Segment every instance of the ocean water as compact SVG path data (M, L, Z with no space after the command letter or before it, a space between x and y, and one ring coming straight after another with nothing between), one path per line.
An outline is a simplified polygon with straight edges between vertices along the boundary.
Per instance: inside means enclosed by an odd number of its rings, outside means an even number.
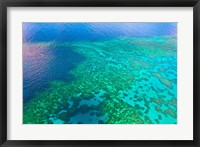
M23 23L23 123L27 124L177 124L177 23L104 23Z

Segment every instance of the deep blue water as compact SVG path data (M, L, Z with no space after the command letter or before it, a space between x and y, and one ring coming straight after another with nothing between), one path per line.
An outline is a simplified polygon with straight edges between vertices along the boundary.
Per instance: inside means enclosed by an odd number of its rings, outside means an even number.
M146 37L161 36L165 36L169 35L172 36L176 36L177 32L176 27L177 23L23 23L23 33L24 37L23 38L24 42L46 42L53 41L57 42L74 41L82 41L87 40L94 41L111 39L121 37Z
M77 66L75 65L84 60L84 57L79 54L75 52L70 48L52 48L40 47L35 47L28 50L37 50L35 55L26 57L27 56L24 56L23 63L23 92L24 102L26 102L32 98L35 94L37 92L39 92L44 91L50 81L56 80L67 81L71 81L75 78L68 72Z

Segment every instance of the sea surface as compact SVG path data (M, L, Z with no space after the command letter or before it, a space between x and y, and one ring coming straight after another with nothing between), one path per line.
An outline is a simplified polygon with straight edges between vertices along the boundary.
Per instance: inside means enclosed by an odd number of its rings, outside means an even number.
M171 23L105 23L24 23L23 24L23 123L27 124L177 124L177 23Z

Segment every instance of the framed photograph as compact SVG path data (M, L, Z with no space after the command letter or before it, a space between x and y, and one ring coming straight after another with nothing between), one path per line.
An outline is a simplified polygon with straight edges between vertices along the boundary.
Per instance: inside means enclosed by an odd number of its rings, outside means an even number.
M199 145L199 114L198 110L199 104L199 46L199 0L177 0L173 1L157 0L148 1L144 0L109 0L105 1L97 0L46 0L33 0L29 1L21 0L7 0L0 3L1 41L0 59L1 77L1 102L0 117L1 146L8 146L98 146L175 146L182 146L193 147Z

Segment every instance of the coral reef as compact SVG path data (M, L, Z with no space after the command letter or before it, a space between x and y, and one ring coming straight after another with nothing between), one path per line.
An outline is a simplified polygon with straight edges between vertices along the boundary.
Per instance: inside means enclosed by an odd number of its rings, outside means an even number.
M176 51L176 37L164 36L162 37L147 37L133 38L127 37L104 41L86 41L58 43L50 44L50 47L56 48L57 47L72 48L74 52L84 56L84 60L73 66L76 66L69 73L74 76L74 80L67 82L65 81L55 80L49 83L48 88L44 91L39 93L24 106L23 119L23 124L37 124L66 123L64 124L74 123L81 124L79 123L120 124L150 124L159 123L163 124L168 123L176 123L177 119L177 108L176 73Z

